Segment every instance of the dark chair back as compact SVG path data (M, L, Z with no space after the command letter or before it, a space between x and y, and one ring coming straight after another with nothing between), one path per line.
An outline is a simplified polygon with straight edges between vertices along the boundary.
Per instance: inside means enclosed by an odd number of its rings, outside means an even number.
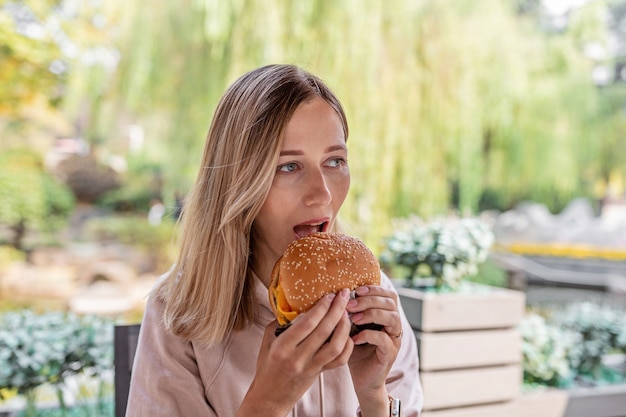
M132 325L116 325L114 331L114 368L115 374L114 378L115 392L115 417L124 417L127 405L132 368L139 336L140 324L134 324Z

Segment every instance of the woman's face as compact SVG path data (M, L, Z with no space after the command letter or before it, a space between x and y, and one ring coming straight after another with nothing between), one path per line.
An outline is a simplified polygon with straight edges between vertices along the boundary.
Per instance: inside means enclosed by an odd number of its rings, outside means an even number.
M341 120L333 108L320 98L316 98L299 106L286 127L285 136L274 178L269 194L253 224L253 229L255 245L253 249L257 262L272 266L282 254L290 242L300 237L319 231L325 232L331 229L336 219L337 214L349 190L350 176L347 160L347 147Z

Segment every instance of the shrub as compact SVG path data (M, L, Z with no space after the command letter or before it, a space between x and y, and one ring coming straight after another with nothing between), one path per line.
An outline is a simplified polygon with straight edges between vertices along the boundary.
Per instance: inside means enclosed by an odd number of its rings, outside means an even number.
M23 252L18 250L11 246L4 245L0 245L0 274L5 271L8 265L13 262L22 261L26 261L26 254Z
M13 233L11 244L18 249L23 249L23 240L28 231L36 231L51 232L57 230L63 226L74 206L74 199L72 193L66 187L44 171L43 164L40 157L32 151L19 149L7 150L0 155L0 208L0 223L9 226Z
M471 218L458 218L435 219L425 223L420 218L412 218L398 224L398 230L387 239L386 246L381 257L381 263L400 266L407 270L407 286L414 286L414 281L417 277L432 278L436 288L447 288L456 289L463 279L477 274L478 268L486 259L494 239L494 235L488 226L479 219Z
M142 185L136 186L129 184L124 184L119 188L108 192L98 199L96 203L98 206L122 213L127 212L147 212L150 206L150 202L154 199L154 193Z
M34 390L44 384L51 384L56 387L61 407L65 409L62 387L67 377L85 372L98 376L113 367L113 323L107 319L93 316L78 316L70 313L52 312L37 314L29 310L6 312L0 316L0 394L13 391L26 397L32 412L34 405Z
M146 212L149 210L151 201L155 199L159 199L163 200L162 190L163 186L162 169L160 165L140 157L135 156L128 158L128 170L125 174L120 187L105 194L97 201L97 205L119 212Z
M478 267L479 272L476 276L468 277L468 281L480 284L494 287L507 288L508 286L508 276L505 270L499 267L493 262L488 259L488 260Z
M564 310L554 312L551 321L556 325L564 329L579 334L581 339L578 357L572 357L572 363L578 375L597 381L604 379L605 369L603 362L603 357L612 352L626 353L626 346L624 342L626 338L626 314L622 310L589 302L568 305Z
M522 337L523 369L523 376L525 384L534 384L558 387L568 385L575 376L570 362L570 357L578 355L575 351L581 337L577 333L563 330L546 322L545 318L535 313L528 313L518 326Z
M89 220L85 226L86 238L103 242L114 241L140 248L154 259L154 270L160 272L169 269L174 260L173 236L176 226L173 222L166 221L154 226L149 224L146 217L130 216L131 215Z
M626 376L624 375L625 367L621 370L607 367L603 360L609 352L626 354L626 316L622 310L589 302L584 302L568 305L564 308L545 313L545 317L530 311L519 325L523 341L523 359L524 383L563 387L571 384L586 385L593 385L622 382Z

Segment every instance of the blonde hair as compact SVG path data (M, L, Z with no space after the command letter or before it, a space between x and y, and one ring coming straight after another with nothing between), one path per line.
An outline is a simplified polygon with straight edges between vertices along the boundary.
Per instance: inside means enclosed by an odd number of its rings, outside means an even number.
M194 187L186 199L181 219L180 250L176 264L162 283L156 288L155 295L165 303L164 324L168 330L181 337L211 346L223 341L232 329L242 329L255 319L257 301L254 295L250 268L252 239L251 232L252 225L269 192L273 180L286 126L298 106L316 97L322 98L337 112L343 124L345 137L348 138L348 126L341 104L329 88L317 77L293 65L267 65L244 74L229 87L217 106L205 144L201 166Z

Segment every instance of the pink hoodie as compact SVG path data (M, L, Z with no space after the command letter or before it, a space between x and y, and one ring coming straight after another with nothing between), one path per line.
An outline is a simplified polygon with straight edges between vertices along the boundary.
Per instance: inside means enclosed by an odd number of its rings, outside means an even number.
M254 324L241 331L234 332L219 345L209 348L193 342L186 342L166 331L162 324L163 304L150 297L142 323L137 351L134 362L126 417L151 417L234 416L254 377L258 353L266 325L275 319L269 305L266 287L257 278L255 290L260 301L258 318ZM331 417L358 416L358 401L354 391L348 366L323 372L317 383L313 384L299 401L292 413L293 417L327 416ZM404 417L417 417L422 407L423 399L418 372L418 358L415 337L402 311L404 339L396 361L388 377L387 388L390 394L402 400L402 409ZM383 286L393 288L391 281L383 274Z

